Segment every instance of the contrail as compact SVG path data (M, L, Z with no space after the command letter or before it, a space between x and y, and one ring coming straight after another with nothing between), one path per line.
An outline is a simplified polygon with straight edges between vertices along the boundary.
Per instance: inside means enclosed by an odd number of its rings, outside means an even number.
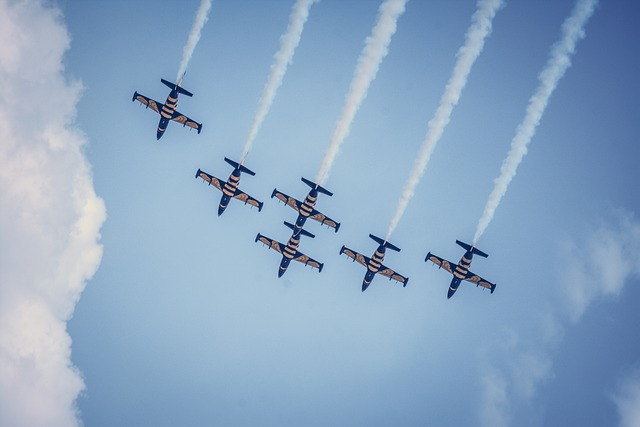
M344 103L342 112L333 134L329 148L326 153L316 177L316 183L322 185L327 177L341 144L348 134L350 126L358 109L368 90L370 84L375 77L382 59L386 56L391 37L395 33L397 21L405 9L406 0L385 0L379 9L378 20L370 36L366 39L365 46L358 60L347 96Z
M176 81L179 82L185 73L189 62L193 54L195 47L200 39L201 31L208 18L208 14L211 7L212 0L202 0L198 10L190 33L186 45L184 46L182 59L177 74Z
M288 27L285 34L281 37L279 50L274 57L274 62L271 67L271 73L259 102L258 109L253 121L251 129L243 147L241 162L243 164L252 146L254 140L262 123L268 112L275 97L277 90L281 85L288 66L291 62L296 49L300 41L302 32L309 15L310 7L319 0L297 0L293 7L289 20Z
M412 170L403 190L395 213L391 221L386 237L387 241L397 225L414 193L415 189L423 174L434 149L450 119L451 114L460 97L467 82L468 76L475 61L481 52L486 38L491 32L493 18L503 3L503 0L479 0L477 9L472 18L472 22L465 36L465 43L459 50L457 54L457 60L434 117L429 121L427 134L413 166Z
M585 36L584 27L593 13L598 0L578 0L571 14L562 25L562 39L552 47L549 59L545 67L538 77L540 84L529 101L524 119L520 124L512 141L510 152L502 164L500 175L494 182L495 186L489 197L483 214L479 221L473 241L474 246L485 231L493 216L512 179L515 175L517 167L527 152L527 145L531 140L539 123L550 98L560 79L571 64L570 57L575 51L577 42Z

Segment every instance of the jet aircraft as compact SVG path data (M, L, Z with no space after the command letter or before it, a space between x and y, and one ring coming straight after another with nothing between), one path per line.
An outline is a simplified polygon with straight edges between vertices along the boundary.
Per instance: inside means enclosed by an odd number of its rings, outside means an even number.
M202 124L197 122L182 114L176 110L178 102L178 94L183 94L192 98L193 94L181 87L182 80L176 85L161 78L162 83L169 87L171 91L164 104L162 104L152 99L140 94L136 91L133 96L132 101L138 100L142 104L161 115L157 131L157 139L159 140L165 131L169 120L172 120L191 128L197 129L197 132L200 133L202 128Z
M292 259L318 269L321 273L324 264L317 261L298 251L298 248L300 240L300 235L314 238L315 236L305 230L301 230L297 236L294 232L286 245L258 233L255 240L257 242L259 241L280 253L282 257L278 272L278 277L281 277L285 272L289 264ZM295 226L285 221L284 224L293 230L295 230Z
M218 216L223 213L232 197L256 207L261 211L263 203L243 192L238 188L242 171L254 177L255 173L244 166L225 157L224 160L235 168L226 182L204 172L199 169L196 173L195 178L199 177L215 187L223 193L221 199L218 210Z
M348 248L343 245L339 253L344 254L363 265L367 270L362 285L363 293L371 283L374 277L377 273L403 284L403 288L407 285L409 278L399 274L382 264L385 254L386 248L400 252L399 248L384 240L371 234L368 236L379 244L371 259L365 256Z
M452 265L452 263L428 252L425 261L430 261L449 272L453 275L448 291L447 298L451 298L458 288L462 280L465 280L488 289L493 293L495 289L496 285L487 281L469 270L472 260L474 254L487 258L487 254L470 245L456 239L456 243L465 249L466 251L457 265Z
M336 233L341 225L315 209L318 193L330 196L334 194L319 185L303 177L300 179L311 188L303 203L296 199L274 189L272 193L271 198L275 197L298 212L299 214L294 227L293 234L299 236L300 233L307 219L310 218L335 229Z

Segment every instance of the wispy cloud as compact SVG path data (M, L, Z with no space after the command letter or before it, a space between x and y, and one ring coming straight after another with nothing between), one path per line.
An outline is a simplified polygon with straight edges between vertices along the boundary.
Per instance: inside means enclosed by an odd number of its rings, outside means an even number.
M75 401L84 386L81 375L71 362L71 339L65 329L87 280L97 271L102 255L99 230L106 217L104 203L94 192L90 167L83 153L86 137L74 124L76 106L82 91L80 83L66 81L62 58L69 45L69 38L58 9L43 6L41 2L8 2L0 0L0 79L8 83L0 93L0 204L0 240L2 247L0 261L0 426L46 426L58 427L80 425Z
M316 177L316 183L323 185L326 180L342 143L347 136L354 118L363 100L366 96L370 84L374 80L382 60L386 57L391 39L396 30L397 21L405 9L406 0L385 0L379 8L378 19L370 36L366 39L364 48L360 56L344 103L342 112L334 130L329 148L326 153Z
M509 384L503 372L492 367L485 369L481 379L483 390L481 405L480 420L483 426L503 427L510 426L511 408L508 388Z
M626 374L625 378L620 381L615 392L610 397L616 406L618 412L620 427L635 427L640 426L640 368L636 367Z
M565 329L579 321L589 306L605 298L617 296L627 284L640 278L640 224L630 212L616 211L611 218L604 220L578 238L572 238L560 243L557 282L549 301L543 301L536 318L529 321L536 325L534 333L507 329L498 343L493 343L496 352L507 355L499 361L492 360L483 368L482 379L483 391L481 417L484 425L509 425L512 419L530 408L540 386L553 378L553 361L551 356L561 341ZM623 419L632 420L629 425L637 425L640 413L636 412L630 402L638 402L640 398L640 375L636 372L630 377L633 381L623 384L613 398Z
M616 224L607 223L603 221L595 231L582 240L564 241L562 257L566 260L565 267L561 281L568 311L573 321L577 321L582 315L590 303L603 296L617 296L626 282L632 277L640 278L640 224L636 223L630 213L621 212L616 215L619 217Z
M464 44L457 53L457 60L438 107L434 116L428 123L428 131L400 197L395 213L390 223L386 237L387 241L397 225L410 201L430 159L431 155L449 122L454 108L457 104L468 79L472 66L484 47L485 40L491 31L493 18L504 2L500 0L478 0L477 10L473 15L471 25L467 31Z
M202 0L196 14L193 24L186 43L183 49L183 53L177 74L176 81L178 82L185 73L196 46L201 36L202 29L207 21L209 12L211 7L212 0Z
M539 75L539 84L528 104L524 118L516 130L516 134L511 142L511 148L501 167L500 174L494 181L494 188L490 194L474 235L473 243L474 247L491 221L497 208L527 151L527 147L534 135L551 96L560 80L571 64L571 57L575 52L577 43L585 36L584 28L594 11L598 0L578 0L571 14L562 25L562 38L552 47L549 59L545 67Z
M283 36L281 37L280 48L274 57L274 62L271 67L271 72L260 99L258 109L252 123L252 126L243 147L241 161L243 164L251 148L254 140L272 104L278 89L282 83L285 74L300 41L303 29L309 15L310 7L319 0L297 0L293 7L289 20L288 28Z

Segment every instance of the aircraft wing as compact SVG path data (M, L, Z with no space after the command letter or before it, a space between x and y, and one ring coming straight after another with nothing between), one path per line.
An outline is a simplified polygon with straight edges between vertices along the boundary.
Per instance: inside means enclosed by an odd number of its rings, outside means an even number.
M233 197L245 203L258 208L261 209L261 202L245 193L238 189L237 188Z
M202 171L199 171L198 176L198 177L203 178L202 179L215 187L219 190L222 191L222 185L221 181L217 178Z
M293 259L294 260L318 269L321 271L322 269L323 264L315 260L300 252L296 252Z
M285 247L283 244L275 240L269 238L265 236L259 235L259 236L257 240L270 247L268 248L276 250L278 253L282 254Z
M446 260L435 255L429 253L427 257L428 260L432 262L436 265L442 268L443 268L450 273L453 274L452 263ZM453 264L454 268L458 264Z
M366 267L370 259L362 254L359 253L347 248L345 246L342 252L352 259L365 267Z
M272 196L277 198L285 204L289 206L298 212L300 208L301 202L297 200L296 199L274 189Z
M391 280L392 279L398 282L403 284L405 287L408 281L408 278L401 275L397 273L393 270L383 265L382 264L378 273L390 279Z
M202 123L198 123L186 116L182 114L175 110L171 119L172 120L177 122L185 126L195 129L200 133L200 132L202 128Z
M313 219L319 222L324 225L328 225L329 227L333 228L337 231L339 224L330 218L325 215L314 209L311 214L309 218Z
M149 108L150 108L157 113L160 114L160 109L163 104L156 101L143 95L139 94L136 92L134 95L134 100L137 100L142 104Z
M470 271L468 271L466 276L464 280L491 290L492 293L496 285L492 283L487 281L474 273Z

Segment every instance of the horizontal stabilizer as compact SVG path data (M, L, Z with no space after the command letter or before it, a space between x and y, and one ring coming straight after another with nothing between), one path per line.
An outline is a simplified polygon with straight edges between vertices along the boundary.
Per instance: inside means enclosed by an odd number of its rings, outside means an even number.
M246 173L250 175L255 176L255 173L242 165L238 164L238 163L231 160L225 157L224 160L229 164L235 168L239 168L240 171L244 173Z
M303 229L301 229L301 234L311 238L315 238L315 235ZM289 228L293 230L295 230L295 229L294 225L290 223L285 221L284 224Z
M401 249L390 243L378 237L371 234L368 236L381 245L395 251L399 252L402 250Z
M181 94L191 97L193 96L193 94L180 86L163 79L161 79L161 82L173 90L176 90Z
M315 189L319 192L325 194L329 196L331 196L334 194L317 184L303 177L300 179L306 184L313 189Z
M465 250L469 251L473 254L479 255L479 256L487 258L488 256L487 254L472 246L463 242L456 240L456 243L460 246L464 248Z

